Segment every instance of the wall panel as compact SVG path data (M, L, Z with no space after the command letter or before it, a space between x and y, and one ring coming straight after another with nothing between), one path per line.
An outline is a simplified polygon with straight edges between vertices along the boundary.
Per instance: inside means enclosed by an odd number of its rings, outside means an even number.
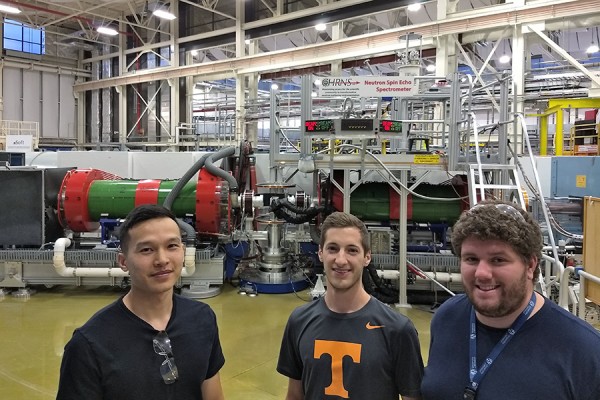
M22 75L24 84L23 87L23 121L34 121L41 122L41 103L42 99L41 86L41 71L23 70L23 75ZM43 131L43 126L40 126L40 132Z
M42 96L43 100L42 107L42 113L43 121L41 121L40 136L46 138L55 138L59 137L59 74L48 72L43 72L42 87Z
M4 106L3 117L4 120L15 120L19 121L23 120L22 91L22 69L4 67L2 70L2 80L3 94L2 92Z
M60 75L60 112L59 129L58 134L60 138L76 138L76 104L73 92L73 86L75 82L74 76Z

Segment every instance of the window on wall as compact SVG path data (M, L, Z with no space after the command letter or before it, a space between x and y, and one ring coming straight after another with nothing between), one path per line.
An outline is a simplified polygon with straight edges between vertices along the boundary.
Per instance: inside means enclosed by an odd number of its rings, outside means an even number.
M3 30L4 34L3 41L3 45L4 49L17 51L41 55L45 53L45 33L43 29L32 28L27 26L20 22L8 19L5 19L3 25Z

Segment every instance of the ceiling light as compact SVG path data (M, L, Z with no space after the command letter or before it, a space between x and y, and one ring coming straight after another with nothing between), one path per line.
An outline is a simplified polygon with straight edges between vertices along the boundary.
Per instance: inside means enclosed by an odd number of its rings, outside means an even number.
M96 29L98 33L104 34L107 35L114 36L118 34L118 31L110 27L102 26Z
M320 79L316 79L314 82L314 85L319 86L323 83L322 82Z
M415 12L420 10L421 8L421 4L419 3L412 3L414 4L410 4L407 8L408 11Z
M593 43L587 48L586 53L588 53L589 54L598 52L600 49L598 45Z
M0 4L0 12L11 14L17 14L21 13L21 10L15 7L13 7L8 5Z
M273 90L276 90L280 87L275 83L274 82L271 86L272 91Z
M172 20L176 19L176 16L170 12L166 10L162 9L158 9L153 11L153 15L160 18L168 20Z
M245 44L248 45L252 42L251 41L250 39L245 39Z
M503 64L509 63L511 59L511 57L505 54L506 55L503 55L499 58L499 62Z
M315 29L318 31L325 31L326 29L326 24L322 23L318 23L320 24L315 25Z
M311 97L313 98L317 97L317 93L313 91L312 93L311 91Z
M436 68L435 64L430 64L426 66L426 70L429 72L435 72Z
M194 55L194 57L198 55L198 50L191 50L190 52L193 57Z

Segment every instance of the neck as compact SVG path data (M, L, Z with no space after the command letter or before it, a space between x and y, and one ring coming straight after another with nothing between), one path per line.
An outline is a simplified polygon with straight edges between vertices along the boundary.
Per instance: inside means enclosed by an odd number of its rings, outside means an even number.
M158 294L155 293L149 294L139 292L132 288L123 299L125 306L138 317L145 321L157 330L164 330L171 316L173 304L173 290Z
M367 304L371 297L361 286L359 290L351 291L342 291L331 288L328 288L325 294L324 299L327 306L331 311L338 313L350 313L358 311Z
M525 309L531 297L533 290L528 293L523 302L518 309L511 313L505 316L499 317L491 317L483 315L476 311L476 316L478 321L483 324L490 327L494 328L503 329L508 329ZM544 297L535 292L536 302L535 306L530 315L528 319L532 317L543 306L544 302Z

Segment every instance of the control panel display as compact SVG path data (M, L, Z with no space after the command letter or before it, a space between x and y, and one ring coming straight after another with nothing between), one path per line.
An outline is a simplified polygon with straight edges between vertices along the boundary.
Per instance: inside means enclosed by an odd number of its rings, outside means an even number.
M372 119L341 119L341 131L347 131L372 132L373 130L374 123Z
M322 120L309 120L305 121L305 133L328 132L332 132L334 129L334 121L330 119L326 119Z
M390 120L381 120L380 123L380 132L384 132L401 133L402 131L402 122L398 121Z

